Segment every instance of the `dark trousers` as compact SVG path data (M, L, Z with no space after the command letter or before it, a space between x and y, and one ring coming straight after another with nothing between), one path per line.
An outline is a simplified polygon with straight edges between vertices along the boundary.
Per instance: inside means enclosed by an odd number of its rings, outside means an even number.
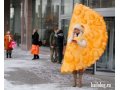
M12 50L6 50L6 58L11 58Z
M19 39L14 40L16 41L18 47L19 47L20 41Z
M50 48L50 53L51 51L50 57L52 62L56 61L57 57L57 47L53 47L55 48Z
M61 63L63 58L63 46L58 46L58 59L59 63Z

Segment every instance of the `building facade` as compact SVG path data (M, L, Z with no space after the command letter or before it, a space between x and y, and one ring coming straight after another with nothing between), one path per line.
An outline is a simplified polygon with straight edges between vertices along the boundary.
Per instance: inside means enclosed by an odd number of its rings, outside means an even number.
M64 30L64 34L67 36L68 29L73 8L76 2L77 3L81 3L92 8L96 11L100 13L102 15L103 15L105 21L106 21L108 36L108 43L106 49L104 53L98 62L92 67L91 68L94 73L99 74L105 74L107 73L102 73L105 72L110 72L108 73L109 75L113 75L112 73L116 72L115 71L115 0L109 0L109 2L106 0L61 0L61 9L59 25L61 29L62 28Z
M77 3L81 3L92 8L101 14L104 18L106 22L108 34L108 43L105 51L103 55L100 59L93 67L93 69L91 66L92 71L93 71L96 73L101 71L114 73L115 71L115 0L72 0L5 0L5 15L4 21L5 20L4 24L5 26L5 32L10 29L13 34L17 33L17 36L18 34L20 38L21 48L25 50L29 50L31 46L31 39L32 31L34 28L38 29L39 35L40 35L40 39L46 43L46 45L49 45L49 37L54 25L59 25L59 29L61 29L63 30L66 37L67 37L68 28L69 26L70 20L74 6Z

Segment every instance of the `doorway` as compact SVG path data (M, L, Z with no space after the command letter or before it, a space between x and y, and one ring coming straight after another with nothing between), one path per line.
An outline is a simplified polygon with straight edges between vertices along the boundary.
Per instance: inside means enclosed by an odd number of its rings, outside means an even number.
M100 59L96 64L96 71L107 72L113 72L114 74L115 70L115 17L105 17L104 20L105 18L107 28L108 36L108 41L105 52L104 53Z

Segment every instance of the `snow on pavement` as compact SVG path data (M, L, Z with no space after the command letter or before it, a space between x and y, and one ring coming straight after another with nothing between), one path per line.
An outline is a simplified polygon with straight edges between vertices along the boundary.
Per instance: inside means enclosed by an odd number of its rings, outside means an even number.
M98 78L93 77L93 76L88 74L84 74L83 79L83 87L81 88L76 87L72 87L73 81L72 75L68 74L69 75L62 75L60 72L60 64L52 63L51 64L49 57L50 59L49 50L47 49L41 49L40 60L32 60L31 61L32 57L30 53L31 52L20 50L22 49L18 48L13 51L13 58L11 59L7 59L5 58L4 68L5 72L5 90L40 90L104 90L104 88L101 89L95 88L90 87L90 83L93 82L106 82ZM111 88L111 89L108 88L108 90L113 90L115 90Z

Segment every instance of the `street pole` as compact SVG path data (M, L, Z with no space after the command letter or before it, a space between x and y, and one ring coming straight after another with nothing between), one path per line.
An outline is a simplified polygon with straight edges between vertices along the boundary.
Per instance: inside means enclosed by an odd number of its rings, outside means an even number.
M93 66L93 74L96 74L96 62Z

